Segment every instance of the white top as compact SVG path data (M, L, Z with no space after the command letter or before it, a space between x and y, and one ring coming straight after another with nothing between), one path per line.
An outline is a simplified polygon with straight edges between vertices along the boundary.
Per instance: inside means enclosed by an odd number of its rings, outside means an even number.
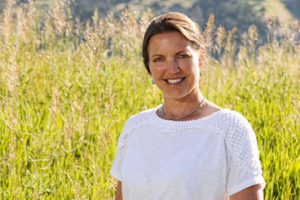
M263 179L256 138L255 134L247 120L238 112L227 109L222 109L206 117L195 120L185 121L179 121L165 120L157 116L156 112L157 108L142 112L130 118L125 125L118 142L116 159L111 170L111 175L122 182L123 200L217 200L228 199L229 196L250 186L260 183L266 185Z

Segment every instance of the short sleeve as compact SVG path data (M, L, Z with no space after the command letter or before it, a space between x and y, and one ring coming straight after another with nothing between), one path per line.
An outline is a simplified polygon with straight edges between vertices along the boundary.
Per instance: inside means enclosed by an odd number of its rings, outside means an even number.
M125 154L126 148L126 139L128 134L127 133L128 131L126 125L125 125L122 132L119 137L118 139L117 148L116 156L111 169L110 172L111 176L121 181L122 180L121 171L122 173L121 168Z
M259 158L259 152L256 137L254 132L251 126L247 120L239 113L235 112L234 116L232 117L230 125L228 131L226 135L226 142L229 151L228 162L227 190L228 195L230 196L246 188L256 184L261 184L265 187L265 182L262 173L261 164Z

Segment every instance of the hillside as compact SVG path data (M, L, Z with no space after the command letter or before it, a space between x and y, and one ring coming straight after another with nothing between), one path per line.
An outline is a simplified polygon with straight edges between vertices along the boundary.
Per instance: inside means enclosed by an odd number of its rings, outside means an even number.
M150 0L143 1L139 0L129 0L125 1L115 0L104 0L100 1L90 0L82 1L76 0L75 13L81 17L81 19L86 19L91 16L95 8L99 8L101 14L105 15L111 12L118 13L124 9L128 8L132 10L142 11L148 8L152 9L154 13L158 14L165 11L181 11L193 18L201 24L205 23L208 17L212 12L215 16L217 25L221 24L229 29L236 27L240 30L246 30L251 24L255 24L262 33L263 31L265 20L270 17L275 18L281 23L288 24L300 15L299 9L300 9L300 0L255 0L247 1L231 0L227 1L217 0L189 0L184 2L177 0L166 1Z
M258 28L260 34L264 35L265 31L265 23L266 19L272 17L282 24L288 24L296 18L300 17L300 0L252 0L248 1L230 0L226 1L218 0L185 0L187 1L174 0L166 1L150 0L141 1L143 0L74 0L72 4L73 10L73 15L84 21L90 19L96 9L100 11L101 16L105 16L109 13L114 12L117 16L123 9L129 9L135 11L142 11L150 8L156 15L165 11L180 11L185 13L195 20L204 25L210 14L214 14L217 25L222 25L227 29L231 29L237 27L240 33L246 31L250 25L255 24ZM45 8L56 0L36 0ZM5 0L0 0L0 10L3 10ZM17 0L18 3L28 2L30 0Z

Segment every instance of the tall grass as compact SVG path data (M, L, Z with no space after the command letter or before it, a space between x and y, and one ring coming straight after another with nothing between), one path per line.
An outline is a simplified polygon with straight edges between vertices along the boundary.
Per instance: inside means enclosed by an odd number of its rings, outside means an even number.
M55 1L49 12L40 11L35 3L18 6L11 0L7 0L5 9L0 18L0 166L0 199L113 199L116 181L110 177L109 172L115 153L116 141L124 123L129 116L142 110L156 106L162 102L161 94L156 87L152 85L146 71L142 65L140 50L142 36L146 26L152 16L151 12L135 13L124 11L118 20L111 16L104 18L95 13L92 22L82 23L73 17L69 9L70 1ZM300 45L296 43L299 36L299 24L284 28L269 21L270 34L268 43L258 47L259 38L253 25L244 35L241 45L237 45L235 38L235 30L228 31L221 27L215 28L211 17L205 32L209 55L203 71L200 86L207 98L221 106L238 110L248 118L257 134L264 174L267 184L265 191L265 199L300 199L300 147L299 143L300 133L299 123L300 101L299 93L300 89Z

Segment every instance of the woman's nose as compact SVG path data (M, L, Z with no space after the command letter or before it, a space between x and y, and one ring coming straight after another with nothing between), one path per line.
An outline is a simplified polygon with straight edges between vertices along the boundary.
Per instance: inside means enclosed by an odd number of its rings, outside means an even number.
M178 72L180 69L179 65L176 59L172 59L168 62L167 66L169 71L170 70L173 71Z

